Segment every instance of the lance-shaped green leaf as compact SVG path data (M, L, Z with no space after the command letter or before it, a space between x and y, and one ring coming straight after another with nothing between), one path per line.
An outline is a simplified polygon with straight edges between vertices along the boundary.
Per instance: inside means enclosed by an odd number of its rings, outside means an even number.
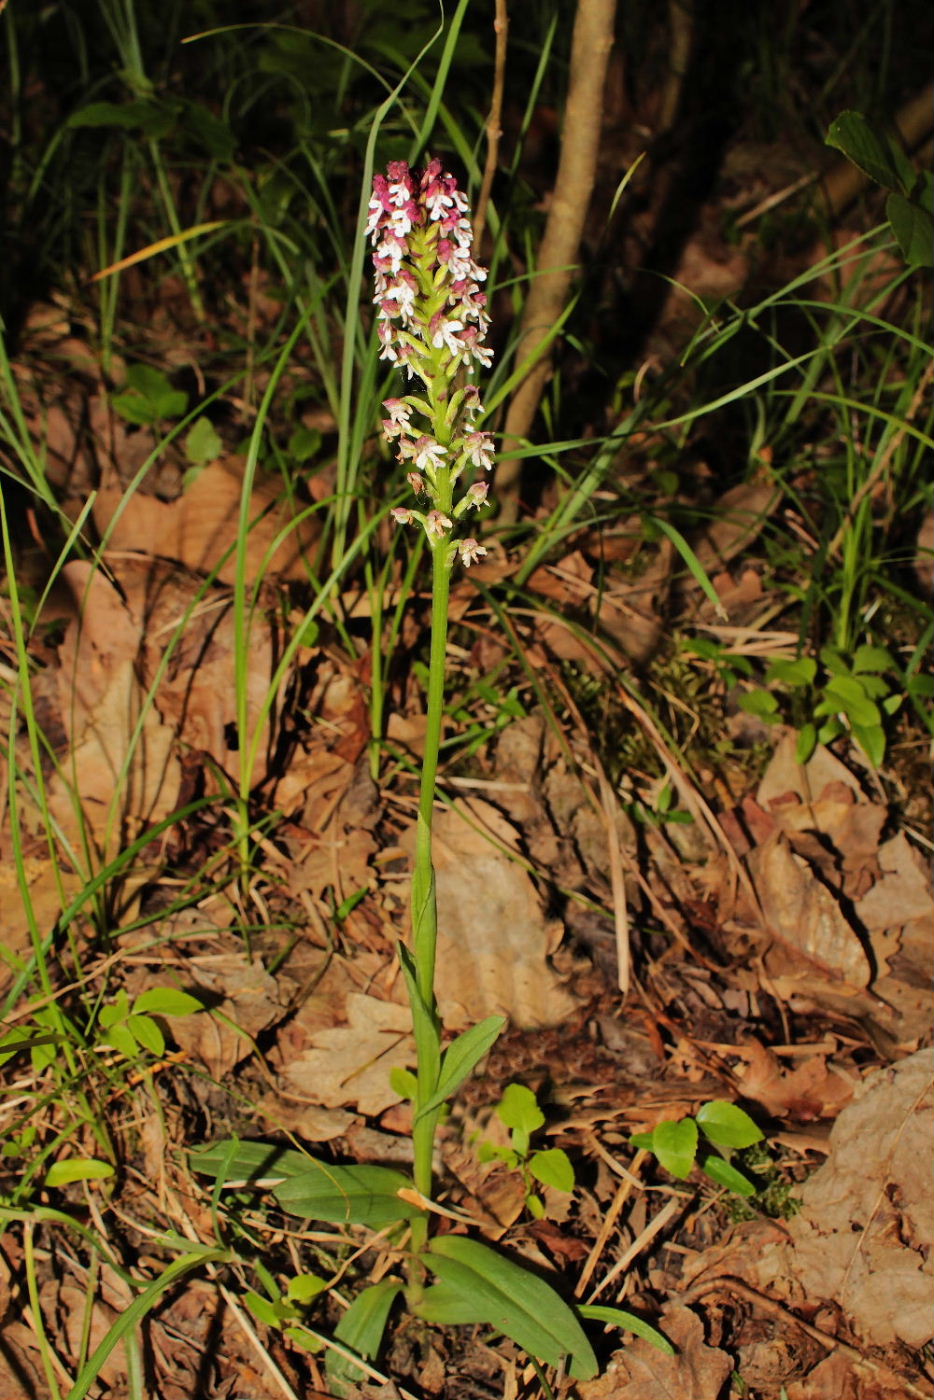
M401 1172L378 1166L337 1166L315 1161L300 1175L292 1176L273 1190L279 1205L291 1214L332 1223L362 1224L377 1228L400 1221L417 1219L422 1213L417 1206L400 1198L398 1191L414 1189L411 1179Z
M305 1172L312 1159L304 1153L273 1144L229 1139L192 1150L188 1155L192 1169L226 1183L261 1184L266 1185Z
M378 1166L340 1166L323 1162L299 1152L265 1144L232 1140L196 1150L189 1155L192 1168L221 1180L226 1184L257 1185L272 1190L281 1207L290 1213L331 1223L362 1224L379 1227L406 1219L414 1219L421 1213L418 1207L400 1198L397 1192L412 1189L412 1181L404 1173Z
M581 1380L595 1376L599 1369L592 1348L574 1312L554 1289L533 1273L485 1245L463 1236L447 1235L434 1240L423 1261L441 1281L441 1292L433 1297L434 1289L429 1287L416 1311L428 1320L446 1321L454 1317L461 1322L486 1323L513 1340L532 1356L554 1367L566 1361L570 1375Z
M336 1327L334 1337L367 1360L373 1360L379 1352L392 1304L402 1289L401 1283L392 1279L384 1279L379 1283L365 1289L357 1296ZM366 1379L366 1373L351 1360L337 1351L329 1350L326 1363L329 1385L336 1396L347 1394L348 1384L359 1384Z
M642 1338L667 1355L675 1355L676 1349L664 1334L647 1322L626 1310L610 1306L593 1304L589 1305L579 1304L576 1308L576 1312L585 1319L596 1321L627 1330Z
M421 1109L419 1116L432 1111L453 1096L495 1042L506 1023L506 1018L498 1015L492 1015L458 1035L443 1054L438 1084L435 1092Z

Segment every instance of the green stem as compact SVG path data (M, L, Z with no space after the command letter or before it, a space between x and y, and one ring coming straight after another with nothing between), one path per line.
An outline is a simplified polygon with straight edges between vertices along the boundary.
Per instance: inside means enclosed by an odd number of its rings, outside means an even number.
M436 1089L440 1068L441 1027L437 1012L434 985L437 944L437 908L432 852L432 820L443 720L451 562L450 544L445 538L432 548L433 576L431 637L426 728L413 877L413 952L415 991L412 1007L418 1056L413 1137L415 1187L425 1198L431 1198L433 1147L440 1111L418 1116L419 1107L428 1101ZM412 1223L412 1253L418 1257L428 1240L428 1215ZM412 1283L420 1284L421 1266L416 1264ZM445 493L450 496L450 485L444 482Z

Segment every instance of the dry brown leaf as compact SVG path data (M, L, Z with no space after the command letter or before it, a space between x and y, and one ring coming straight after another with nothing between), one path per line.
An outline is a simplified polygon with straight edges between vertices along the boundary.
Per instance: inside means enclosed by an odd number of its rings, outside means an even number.
M876 1369L862 1373L855 1368L851 1358L839 1352L826 1357L801 1380L791 1382L787 1387L787 1400L904 1400L905 1391L894 1375L889 1385Z
M173 560L203 574L214 570L236 539L243 480L243 460L227 458L208 465L179 498L169 503L136 493L127 500L119 487L104 485L99 492L93 510L94 522L102 535L108 531L119 507L123 507L107 538L108 550L130 550ZM271 549L278 535L294 521L297 513L272 484L259 483L252 494L251 527L246 543L246 577L251 581L266 576L305 579L302 556L314 548L320 533L316 515L306 519L289 532L275 550ZM233 583L236 575L236 552L230 552L216 575L221 582Z
M787 1070L777 1056L760 1044L754 1043L742 1052L747 1061L740 1083L742 1098L760 1104L770 1116L804 1122L835 1117L852 1098L856 1084L841 1073L829 1067L824 1056L818 1055L806 1059Z
M605 1373L598 1380L578 1383L580 1400L715 1400L733 1369L733 1362L727 1353L706 1344L702 1322L693 1311L676 1303L670 1303L664 1309L656 1325L678 1349L674 1356L666 1355L640 1337L615 1353Z
M491 804L471 799L437 814L434 825L434 856L437 885L439 934L436 985L439 1007L446 1027L458 1030L491 1014L505 1014L516 1025L533 1028L558 1024L575 1009L576 1002L548 961L564 934L561 924L547 918L542 901L527 871L507 854L518 849L517 830ZM414 842L409 831L409 849Z
M717 571L748 546L759 534L773 510L781 494L781 489L770 473L759 472L746 481L725 492L718 501L715 519L695 547L699 559L708 572Z
M852 790L858 801L862 796L859 783L842 762L823 746L818 745L808 762L802 766L796 760L797 733L793 730L785 730L778 742L771 760L757 790L756 799L761 808L769 810L773 802L792 792L801 802L812 802L824 792L830 784L841 783Z
M401 1100L388 1078L393 1067L406 1068L416 1065L416 1056L409 1009L395 1003L352 992L346 999L347 1026L323 1029L311 1035L311 1048L285 1064L281 1076L284 1089L309 1103L331 1108L355 1105L364 1115L375 1116Z
M194 576L157 560L121 560L115 572L144 639L140 660L143 684L158 684L157 699L160 712L188 751L210 755L235 783L239 782L242 758L237 746L236 727L238 718L235 661L235 621L232 595L225 589L213 589L198 600L201 582ZM251 743L260 719L282 643L270 614L262 609L254 610L247 637L249 661L245 679L247 720ZM264 780L273 731L267 716L262 725L250 778L253 786Z
M934 1231L930 1209L930 1146L934 1129L934 1050L927 1049L868 1076L857 1097L840 1115L832 1130L828 1160L800 1187L801 1211L788 1222L790 1244L761 1252L760 1277L764 1287L777 1280L794 1280L808 1299L825 1299L838 1303L867 1342L885 1346L897 1339L917 1349L934 1338L934 1317L930 1306L934 1276Z
M870 962L858 936L831 892L817 877L809 865L793 853L786 838L779 833L747 856L747 863L766 921L768 931L785 947L785 958L772 958L766 963L771 974L795 973L802 959L812 966L800 969L806 973L819 968L830 977L853 988L865 988L871 980ZM788 966L787 955L792 955L793 963Z
M173 731L163 720L136 677L141 631L117 592L100 571L82 560L65 564L61 575L74 594L75 613L61 645L59 682L61 715L72 748L50 784L50 807L66 834L81 849L80 827L75 794L80 795L80 810L102 855L112 854L144 825L159 821L175 807L182 771L173 752Z
M924 921L934 934L934 897L929 870L919 852L914 849L903 831L879 847L878 855L881 877L854 907L860 920L871 933L905 925L917 920Z
M64 871L56 872L51 861L40 856L25 856L21 862L28 888L28 897L37 926L43 934L54 926L62 910L62 901L57 880L61 881L61 888L66 900L84 886L84 882L78 875ZM31 946L29 919L25 900L21 892L16 865L6 857L0 860L0 939L6 951L17 957L27 952ZM0 965L0 988L6 985L9 965L5 962Z

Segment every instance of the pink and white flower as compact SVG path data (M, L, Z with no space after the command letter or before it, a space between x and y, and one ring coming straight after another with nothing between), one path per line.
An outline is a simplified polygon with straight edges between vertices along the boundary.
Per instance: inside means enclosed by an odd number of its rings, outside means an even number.
M474 538L470 537L460 542L458 546L458 551L464 564L467 568L474 562L487 555L487 549L479 544Z
M414 444L413 456L415 465L420 471L434 472L441 468L445 465L443 458L449 450L426 435L422 435Z

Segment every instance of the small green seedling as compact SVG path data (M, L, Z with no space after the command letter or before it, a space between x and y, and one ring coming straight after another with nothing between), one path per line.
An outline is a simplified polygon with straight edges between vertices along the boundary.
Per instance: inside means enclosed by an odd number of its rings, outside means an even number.
M925 677L906 680L888 649L873 645L862 645L849 658L835 648L823 647L820 653L820 670L814 658L776 659L769 665L765 678L767 689L756 689L740 697L739 707L770 724L783 721L782 693L789 695L792 710L806 711L810 717L798 726L797 762L806 763L818 744L828 744L848 731L875 767L883 762L886 746L885 722L899 710L907 694L918 699L923 698Z
M127 992L121 988L113 1002L101 1008L99 1020L101 1042L133 1060L143 1051L158 1057L162 1056L165 1049L165 1036L155 1017L162 1015L184 1016L204 1010L202 1003L189 994L172 987L153 987L140 994L131 1005Z
M533 1092L521 1084L513 1083L507 1086L495 1109L496 1114L510 1131L510 1146L500 1146L488 1141L480 1142L478 1156L482 1162L501 1160L509 1169L522 1173L526 1205L532 1215L540 1220L547 1211L544 1202L533 1186L533 1181L569 1193L575 1186L574 1168L566 1153L558 1148L531 1151L530 1137L545 1124L545 1117Z
M652 1131L633 1135L630 1140L636 1146L653 1152L662 1166L680 1181L686 1179L696 1165L718 1185L746 1198L756 1194L757 1189L754 1183L728 1160L728 1153L749 1147L763 1139L763 1133L746 1112L728 1101L716 1100L704 1104L695 1117L659 1123ZM701 1135L712 1145L713 1151L708 1151L701 1143Z
M112 397L111 402L114 411L127 422L138 426L156 425L165 420L182 416L188 409L188 395L185 391L175 389L164 372L146 365L137 364L128 366L126 376L126 390Z

